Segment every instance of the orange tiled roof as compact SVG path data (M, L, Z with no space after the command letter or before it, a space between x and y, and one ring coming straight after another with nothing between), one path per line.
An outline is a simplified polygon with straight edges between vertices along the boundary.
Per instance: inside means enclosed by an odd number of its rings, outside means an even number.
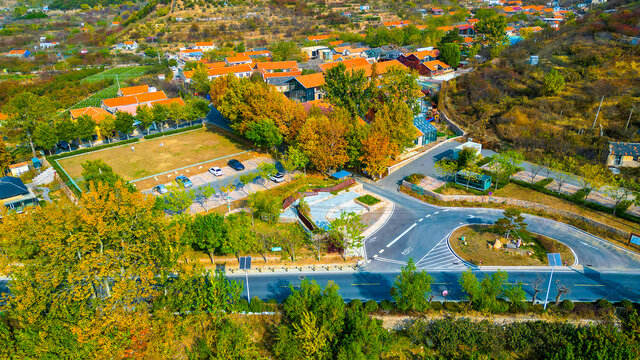
M113 117L113 115L104 109L97 107L88 107L84 108L70 110L71 115L74 120L84 115L88 115L97 123L105 117Z
M166 99L167 97L164 91L159 91L155 92L141 94L128 96L126 96L108 99L104 99L103 102L107 107L114 107L130 105L139 104L160 100Z
M209 41L207 42L196 42L195 46L196 45L198 47L207 47L214 46L214 42L213 41Z
M344 42L340 40L336 40L336 41L329 42L330 47L331 46L335 46L339 45L343 43Z
M183 99L178 97L179 98L173 98L160 100L152 102L151 105L155 105L156 104L168 106L174 103L176 103L183 106L185 105L185 103Z
M235 56L231 56L226 58L226 62L229 63L245 62L247 61L252 62L251 57L250 59L249 55L241 54L239 54Z
M124 44L127 45L134 45L135 42L133 41L125 41Z
M406 66L401 63L397 60L393 60L389 61L380 62L376 63L376 71L378 75L382 75L387 73L390 69L394 67L405 68ZM373 64L367 64L369 65L360 66L351 68L351 72L352 71L364 70L365 76L371 77L373 70Z
M450 68L451 68L449 65L439 60L433 60L435 61L431 61L424 63L425 66L431 70L434 71L438 70L438 67L436 66L439 66L445 69Z
M478 19L467 19L467 22L473 24L477 23L477 22L481 20Z
M226 63L224 62L214 62L208 63L210 62L205 62L204 64L206 68L210 69L212 68L216 68L225 67L226 65Z
M299 68L298 67L298 65L296 61L282 61L278 62L258 62L256 65L257 70L278 70L282 69L282 70Z
M10 49L9 54L25 54L26 52L26 50L11 50Z
M506 12L514 12L515 10L511 7L504 7L504 9L502 9Z
M127 96L140 94L149 92L149 86L147 85L138 85L140 86L136 86L121 88L120 91L122 92L122 96Z
M444 27L439 27L436 29L441 30L445 32L452 31L450 30L456 29L452 26L442 26Z
M353 59L347 60L341 62L339 61L321 64L319 66L323 72L334 67L341 63L344 64L347 69L354 67L360 66L364 66L369 65L369 62L364 58L357 58Z
M262 74L263 78L267 79L268 78L287 77L292 76L294 77L302 75L302 71L300 70L294 70L296 71L282 72L276 72L272 73L266 72L262 72Z
M473 42L473 38L469 37L465 37L463 41L465 43L471 43Z
M417 52L412 52L407 54L407 56L411 55L415 55L418 59L422 60L428 56L431 57L438 57L439 55L439 50L435 49L431 50L425 50Z
M4 114L5 113L0 113L0 121L3 120L4 120L8 119L8 115Z
M323 86L325 82L323 73L313 73L315 74L302 75L295 78L302 86L308 89L311 88Z
M308 41L321 41L330 39L336 36L329 34L325 34L327 35L323 35L309 36L307 38Z
M383 25L389 27L395 27L408 25L412 22L408 20L404 20L402 21L395 21L383 22Z

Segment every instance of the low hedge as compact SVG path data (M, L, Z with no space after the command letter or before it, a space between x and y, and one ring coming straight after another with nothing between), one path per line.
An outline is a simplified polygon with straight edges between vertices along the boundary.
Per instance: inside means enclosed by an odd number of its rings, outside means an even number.
M186 131L193 130L200 128L202 128L202 124L198 124L200 125L195 125L187 127L181 129L177 129L168 131L144 136L144 139L151 139L182 132Z
M367 205L372 206L380 202L381 200L368 194L359 197L355 200L357 200Z
M53 159L55 160L81 154L95 151L107 148L124 145L131 143L139 141L139 138L133 138L131 139L117 142L113 143L105 144L97 146L75 150L70 152L63 153L49 156L47 159Z
M582 205L590 209L607 213L613 213L613 208L605 206L601 204L584 200L588 193L588 189L581 189L573 195L569 195L552 190L545 187L543 181L540 181L533 184L523 181L515 179L511 179L511 182L517 185L535 190L544 194L552 196L580 205ZM619 218L638 223L640 223L640 217L623 212L632 204L628 202L618 204L615 215Z

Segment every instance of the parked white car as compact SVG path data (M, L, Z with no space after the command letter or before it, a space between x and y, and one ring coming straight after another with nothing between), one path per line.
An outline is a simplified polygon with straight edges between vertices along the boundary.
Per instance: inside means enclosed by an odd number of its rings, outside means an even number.
M217 177L218 176L222 176L223 174L222 169L218 167L210 167L208 171L213 175Z

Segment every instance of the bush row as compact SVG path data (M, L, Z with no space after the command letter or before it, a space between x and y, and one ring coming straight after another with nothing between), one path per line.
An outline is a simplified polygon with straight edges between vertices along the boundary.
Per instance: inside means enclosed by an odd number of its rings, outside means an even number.
M135 142L140 140L137 138L133 138L131 139L117 142L86 148L76 150L69 152L58 154L47 157L48 160L53 159L55 160L72 156L99 150L112 147L124 145Z
M73 186L73 184L71 180L63 170L60 165L56 162L54 157L52 156L48 156L50 157L46 157L46 158L49 163L54 169L60 177L64 183L66 183L74 194L78 196L82 195L80 189L75 186Z
M589 189L582 189L571 195L569 195L552 190L545 187L548 183L544 184L544 180L531 184L531 183L515 179L510 179L513 183L523 187L529 188L547 195L553 196L580 205L582 205L593 210L609 213L613 213L613 209L598 203L590 202L584 200L589 193ZM626 201L620 203L616 209L615 216L633 222L640 223L640 217L635 216L627 213L625 211L631 204L630 202Z
M194 129L202 128L201 124L197 125L195 125L187 127L180 129L172 130L168 131L144 136L144 139L151 139L160 137L168 135L174 134L191 130L196 130Z

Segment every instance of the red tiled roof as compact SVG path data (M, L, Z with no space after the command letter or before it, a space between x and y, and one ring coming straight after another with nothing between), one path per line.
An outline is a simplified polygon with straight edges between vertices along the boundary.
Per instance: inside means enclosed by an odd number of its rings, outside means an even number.
M122 94L122 96L127 96L140 94L149 92L149 86L147 85L138 85L140 86L136 86L121 88L120 90Z
M167 97L164 91L159 91L155 92L141 94L128 96L126 96L108 99L104 99L103 102L106 106L111 108L121 106L140 104L155 101L166 99Z
M298 68L298 65L296 61L281 61L279 62L258 62L256 65L257 70L279 70L294 69Z

